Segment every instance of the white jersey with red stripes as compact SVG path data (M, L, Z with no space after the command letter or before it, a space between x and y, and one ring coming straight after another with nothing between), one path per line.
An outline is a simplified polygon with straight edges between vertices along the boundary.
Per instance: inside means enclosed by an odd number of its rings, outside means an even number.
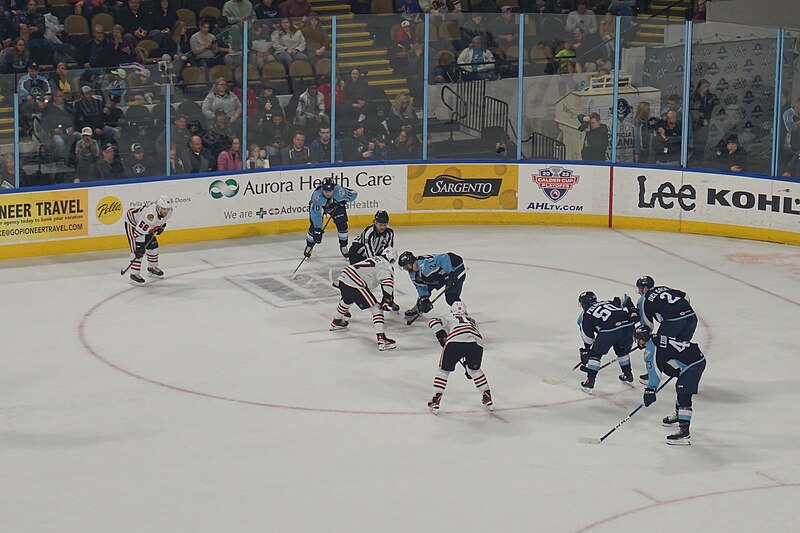
M368 290L380 285L381 290L390 297L393 297L394 280L394 272L392 264L382 256L376 256L345 267L338 278L339 282L348 286L361 290L365 289Z
M439 317L435 317L429 320L429 328L435 333L440 330L444 330L447 334L445 343L454 342L473 342L483 347L483 340L475 320L471 317L467 315L455 315L449 313Z
M125 220L126 230L135 242L144 242L149 234L164 226L174 210L170 209L166 216L162 218L158 215L155 202L150 203L150 204L136 208L131 208L127 211Z

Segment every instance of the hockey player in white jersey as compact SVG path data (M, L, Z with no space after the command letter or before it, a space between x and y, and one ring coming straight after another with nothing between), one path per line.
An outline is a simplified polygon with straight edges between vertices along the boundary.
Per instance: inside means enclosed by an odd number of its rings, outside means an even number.
M362 310L371 309L377 342L379 350L387 350L396 348L395 341L385 336L385 328L384 311L392 309L393 305L394 283L394 270L393 266L397 259L397 253L395 249L390 247L383 250L382 254L345 267L338 278L338 287L340 291L341 298L336 310L337 315L332 321L330 330L340 330L348 327L349 306L354 303ZM380 287L382 296L379 301L372 292L376 287Z
M432 413L438 414L441 400L448 381L449 374L454 371L457 363L463 360L469 377L473 380L478 391L482 393L482 403L488 410L493 410L493 402L487 379L481 368L483 352L483 339L475 320L468 315L465 304L459 300L452 304L450 313L429 320L429 327L434 333L443 348L439 363L439 368L434 379L434 396L427 404Z
M165 274L159 267L159 246L157 236L164 232L167 222L173 212L173 203L171 199L165 196L160 196L156 201L137 208L130 208L127 212L124 221L125 229L132 256L130 280L132 285L143 285L145 281L140 274L141 260L146 253L148 266L147 271L149 276L155 278L162 278Z

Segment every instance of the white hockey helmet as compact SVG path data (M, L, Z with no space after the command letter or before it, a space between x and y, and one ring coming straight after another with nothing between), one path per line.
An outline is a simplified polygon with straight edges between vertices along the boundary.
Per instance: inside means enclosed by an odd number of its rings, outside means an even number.
M451 306L451 314L455 316L463 316L467 315L467 311L466 306L463 302L459 300L454 302Z
M166 216L172 209L173 205L172 201L169 197L165 196L161 196L155 201L157 213L162 217Z
M398 260L398 255L397 250L391 247L386 247L381 254L381 255L391 263L389 264L393 264Z

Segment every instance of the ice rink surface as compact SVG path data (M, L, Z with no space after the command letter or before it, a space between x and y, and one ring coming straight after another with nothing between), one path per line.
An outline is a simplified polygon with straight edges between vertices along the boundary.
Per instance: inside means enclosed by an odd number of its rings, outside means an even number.
M423 319L409 327L396 315L387 317L387 334L399 343L396 351L378 352L369 313L354 309L349 331L327 331L338 299L328 277L344 266L331 231L293 282L288 277L300 258L302 234L161 248L161 264L168 278L132 288L118 272L129 260L120 252L1 263L3 345L0 378L0 532L363 532L794 531L800 491L800 361L796 326L800 308L800 249L782 245L678 234L549 227L396 228L396 248L421 254L454 251L469 265L463 298L487 340L483 367L494 395L495 413L484 411L474 385L459 372L452 373L438 418L427 410L440 348ZM632 390L618 382L616 363L600 373L592 398L580 391L577 371L558 386L541 381L562 376L576 361L581 343L576 324L578 293L593 289L601 299L635 291L634 282L643 273L689 294L701 320L696 337L709 362L694 404L691 447L667 447L660 420L674 408L674 386L668 385L651 407L642 410L600 445L579 443L579 437L601 437L641 402L643 385ZM397 301L405 310L416 296L405 272L396 273ZM635 375L643 372L642 351L632 353ZM433 314L448 310L441 299Z

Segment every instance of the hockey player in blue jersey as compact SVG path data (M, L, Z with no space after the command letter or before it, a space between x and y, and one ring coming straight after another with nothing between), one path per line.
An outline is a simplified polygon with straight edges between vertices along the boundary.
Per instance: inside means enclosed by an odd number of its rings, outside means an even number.
M698 322L695 312L690 304L688 296L682 291L663 286L656 286L652 277L645 275L636 280L637 291L640 296L637 307L641 324L645 326L652 331L656 329L655 322L659 322L658 334L686 341L690 341L694 335ZM643 383L648 379L646 374L641 374L639 380Z
M670 427L677 423L679 427L678 432L665 437L668 445L690 445L690 426L692 415L692 395L697 394L699 383L706 366L706 359L697 344L663 335L653 333L645 326L641 325L636 328L634 335L637 345L645 350L645 364L648 371L648 380L642 404L647 407L656 401L656 390L660 382L661 373L677 378L675 412L662 420L663 426Z
M579 316L577 321L585 347L580 350L582 364L581 369L587 373L587 379L581 383L582 390L588 394L592 394L601 359L612 347L618 358L618 362L622 371L619 380L631 386L633 382L630 360L628 354L632 351L636 314L633 304L627 296L609 301L598 302L595 292L587 291L579 295L578 302L583 311Z
M353 201L358 197L356 192L336 184L332 178L326 178L321 185L314 189L309 202L309 213L310 225L306 239L306 245L304 251L304 257L310 257L313 247L317 244L321 243L323 234L323 215L326 214L332 218L337 228L340 250L345 259L348 255L348 222L346 204Z
M401 254L398 262L401 268L406 269L418 293L418 299L416 305L411 309L405 311L405 319L410 323L419 315L431 311L433 307L430 298L433 290L444 289L444 294L447 304L451 305L461 299L461 293L466 275L463 260L458 254L451 253L417 256L408 250Z

